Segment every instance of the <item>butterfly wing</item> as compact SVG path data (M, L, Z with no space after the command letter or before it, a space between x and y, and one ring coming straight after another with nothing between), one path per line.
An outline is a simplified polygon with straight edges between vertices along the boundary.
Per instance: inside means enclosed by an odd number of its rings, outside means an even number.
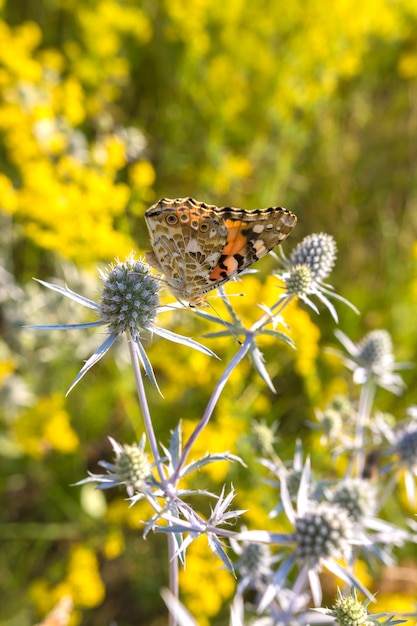
M145 217L151 240L153 251L146 254L146 258L151 266L164 274L171 292L178 298L186 300L192 303L198 303L202 294L216 286L207 283L208 277L217 264L223 249L227 234L226 228L220 216L213 212L212 207L196 201L191 198L172 200L162 199L146 211Z
M190 198L172 200L163 199L148 209L145 215L153 250L146 255L150 265L164 274L170 290L177 298L186 300L195 305L204 304L203 294L226 282L264 256L290 234L296 224L297 219L294 214L280 207L274 207L249 211L229 207L219 208L196 201Z
M296 225L297 219L294 214L280 207L273 207L248 211L240 209L226 207L217 211L222 217L227 230L227 239L217 265L210 274L209 280L215 281L216 285L220 284L237 275L256 261L264 256L290 234Z

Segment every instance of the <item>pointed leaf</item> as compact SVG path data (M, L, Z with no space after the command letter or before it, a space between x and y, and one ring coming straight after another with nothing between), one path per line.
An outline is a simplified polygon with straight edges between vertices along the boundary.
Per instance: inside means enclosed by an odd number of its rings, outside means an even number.
M371 592L364 586L358 578L349 572L349 571L334 560L335 559L322 559L322 562L328 570L329 570L336 576L340 578L345 581L349 585L354 587L360 591L364 595L372 601L375 601L375 598Z
M212 356L219 359L219 357L212 351L208 348L190 338L183 336L158 326L152 326L152 331L156 334L175 343L178 343L190 347L210 356Z
M94 328L102 326L104 324L101 320L96 322L83 323L71 324L65 324L43 325L32 325L24 326L27 328L38 330L68 330L81 329Z
M83 367L77 375L74 380L66 394L67 396L70 392L80 380L107 352L116 340L116 336L113 334L109 334L106 339L99 347L95 352L86 362Z
M169 450L172 463L173 467L176 468L179 460L182 448L182 425L181 420L175 428L172 433Z
M196 461L191 463L185 467L181 473L181 476L184 476L193 472L199 470L203 467L211 463L221 461L235 461L240 463L243 467L247 467L243 460L239 457L230 453L225 453L209 454Z
M139 339L137 338L134 339L132 338L135 348L136 353L144 369L147 376L152 384L162 397L164 397L158 385L152 366L142 345Z
M221 543L216 536L210 533L207 537L209 545L213 552L218 556L229 571L234 575L234 570L233 565L227 554L224 549Z
M256 370L260 376L271 390L274 393L276 393L276 390L274 386L264 365L264 361L263 356L257 346L253 343L250 350Z
M173 535L177 548L177 553L178 557L180 560L182 565L185 567L186 561L186 551L180 549L181 545L183 544L184 540L182 532L177 532L179 533L173 533Z
M336 309L329 299L324 295L322 291L318 290L315 293L315 294L323 304L327 307L335 322L338 323L338 317Z
M321 289L322 292L326 293L335 299L343 303L349 307L352 311L359 315L360 313L359 309L349 301L335 292L331 291L327 289L322 286Z
M296 347L292 339L286 334L282 332L270 329L266 329L257 332L258 335L264 335L276 337L278 339L290 346L291 348L296 349Z
M100 307L97 303L74 292L67 287L68 286L63 287L40 280L35 278L34 280L39 283L48 288L59 293L88 308L90 308L96 311L100 311Z
M206 311L198 309L194 309L194 314L210 322L220 324L218 323L224 324L231 325L230 322L226 322L217 316L214 315Z

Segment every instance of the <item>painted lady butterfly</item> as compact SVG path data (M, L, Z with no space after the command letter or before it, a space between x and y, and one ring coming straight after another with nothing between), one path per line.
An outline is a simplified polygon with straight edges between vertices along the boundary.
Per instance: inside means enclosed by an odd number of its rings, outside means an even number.
M154 268L164 274L170 291L181 301L185 300L192 306L204 306L206 302L204 294L233 278L256 261L264 256L290 234L297 222L296 215L280 207L252 210L246 210L229 207L220 208L197 201L191 198L173 199L164 198L149 208L145 214L153 251L146 254L147 261Z

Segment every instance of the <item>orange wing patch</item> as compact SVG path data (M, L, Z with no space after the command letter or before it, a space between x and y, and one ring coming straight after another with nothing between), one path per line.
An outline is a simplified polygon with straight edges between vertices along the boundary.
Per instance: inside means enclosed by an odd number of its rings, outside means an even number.
M247 237L241 233L242 223L235 220L226 219L225 222L227 230L227 242L222 251L222 255L226 256L233 255L240 253L246 248L247 244Z

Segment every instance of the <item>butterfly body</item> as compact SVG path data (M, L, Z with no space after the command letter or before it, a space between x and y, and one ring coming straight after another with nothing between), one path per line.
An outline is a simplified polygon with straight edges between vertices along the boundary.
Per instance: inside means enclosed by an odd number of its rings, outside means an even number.
M297 219L294 214L280 207L273 207L251 211L229 207L220 208L197 201L191 198L169 199L164 198L149 208L145 214L153 251L146 254L148 264L164 274L170 291L180 300L189 302L191 306L200 306L205 304L205 294L234 277L266 254L288 236L295 226Z

